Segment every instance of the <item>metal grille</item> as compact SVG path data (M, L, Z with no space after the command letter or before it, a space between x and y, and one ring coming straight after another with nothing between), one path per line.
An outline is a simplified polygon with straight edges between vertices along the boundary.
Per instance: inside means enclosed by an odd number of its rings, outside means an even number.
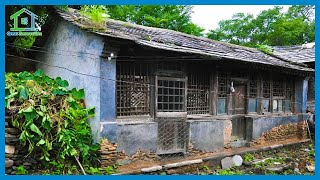
M283 97L284 95L284 91L283 82L278 80L277 81L273 81L273 96L276 97Z
M158 120L158 143L157 154L159 155L164 154L181 153L185 153L187 149L188 138L189 136L188 132L189 132L188 124L184 120L168 119L162 118Z
M290 79L289 78L286 82L286 89L285 93L286 99L289 99L290 100L292 96L293 81Z
M189 74L188 79L187 103L187 108L188 114L208 114L209 112L209 86L210 88L209 79L209 74L205 73L194 73L194 72Z
M180 112L185 111L185 82L177 79L172 78L166 78L158 80L157 95L158 96L157 101L157 110L160 112Z
M262 97L263 95L262 104L262 112L270 112L270 105L271 89L271 84L269 80L263 80L263 88Z
M227 97L228 89L228 84L227 86L228 82L227 75L226 73L219 73L218 76L218 97Z
M270 82L269 80L263 80L263 97L266 98L270 98L271 94L270 95L271 91Z
M286 83L285 96L285 105L284 103L285 109L284 107L285 111L286 112L292 112L292 104L291 104L293 100L292 98L293 96L293 80L291 79L287 79Z
M150 71L149 64L144 63L132 62L118 62L117 65L117 116L143 115L149 115L150 113Z
M249 85L249 97L252 98L256 98L257 96L257 88L258 90L257 85L257 80L250 80Z

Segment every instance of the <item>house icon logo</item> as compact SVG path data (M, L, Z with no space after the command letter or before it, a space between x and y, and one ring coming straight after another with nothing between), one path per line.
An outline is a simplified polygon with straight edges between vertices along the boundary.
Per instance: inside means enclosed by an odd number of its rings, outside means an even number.
M40 26L36 23L36 20L38 20L38 16L29 10L25 8L23 8L10 16L10 20L12 21L13 19L13 26L7 33L8 36L42 36L42 34Z

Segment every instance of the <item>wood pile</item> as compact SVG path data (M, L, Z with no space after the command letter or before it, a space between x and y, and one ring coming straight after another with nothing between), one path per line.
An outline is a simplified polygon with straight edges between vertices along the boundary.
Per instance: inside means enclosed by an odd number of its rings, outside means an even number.
M100 147L101 165L103 167L110 166L108 165L113 165L115 164L117 160L122 159L125 157L125 154L121 152L117 152L117 145L109 142L107 139L103 139L102 141L101 139Z
M305 121L302 121L298 123L292 123L284 125L281 125L273 128L269 131L264 133L263 134L259 139L253 141L253 143L258 144L262 144L266 142L270 142L279 141L285 140L293 138L306 139L307 137L307 132L306 125Z
M35 154L27 156L28 154L28 148L21 145L19 141L20 131L19 129L14 128L11 124L11 117L6 117L5 120L5 173L14 175L17 173L16 168L20 166L24 166L24 167L27 171L31 172L36 169L38 164L39 164L37 160L39 159L40 155L41 154Z

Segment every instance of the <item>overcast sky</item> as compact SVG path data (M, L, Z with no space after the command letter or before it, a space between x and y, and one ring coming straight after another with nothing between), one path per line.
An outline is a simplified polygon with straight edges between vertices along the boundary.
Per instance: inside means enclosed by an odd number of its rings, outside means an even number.
M247 14L245 13L250 13L256 15L260 12L264 10L273 8L275 6L271 5L195 5L193 9L194 13L192 15L192 21L198 25L206 29L206 32L212 29L216 29L218 26L218 22L222 20L230 19L231 18L233 14L241 12ZM283 10L287 10L289 6L283 6Z

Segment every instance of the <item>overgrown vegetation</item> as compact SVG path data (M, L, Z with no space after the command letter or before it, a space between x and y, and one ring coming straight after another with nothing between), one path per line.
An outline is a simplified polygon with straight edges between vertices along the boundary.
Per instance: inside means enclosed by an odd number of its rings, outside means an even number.
M29 173L28 172L23 165L19 166L18 166L16 170L18 172L16 174L20 175L24 175Z
M101 5L83 5L85 6L81 6L80 11L79 9L80 14L90 19L97 27L101 28L105 28L105 24L108 18L110 17L107 10L105 6Z
M95 168L98 164L98 154L99 144L94 144L89 125L87 121L89 118L94 116L94 108L86 108L83 100L84 96L84 89L78 90L74 88L70 90L68 88L68 82L58 77L55 80L47 76L40 70L33 73L26 72L16 73L6 73L5 78L5 99L6 113L13 116L12 125L22 131L19 139L22 145L29 149L29 155L40 154L41 168L47 169L41 173L58 174L77 174L81 173L79 166L76 160L77 158L87 173L97 174L97 172L102 173L103 169ZM21 172L26 173L21 166ZM113 172L113 168L106 173Z

